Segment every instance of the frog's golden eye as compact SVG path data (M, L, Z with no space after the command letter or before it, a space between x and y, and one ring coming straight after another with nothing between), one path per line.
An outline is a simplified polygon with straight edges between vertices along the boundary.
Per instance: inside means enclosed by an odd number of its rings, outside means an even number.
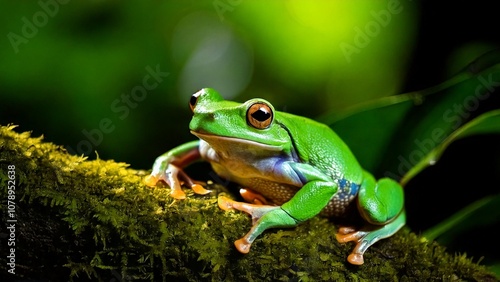
M247 123L257 129L264 129L268 128L271 124L273 120L273 112L271 108L268 104L262 102L258 102L253 104L248 108L247 113Z
M189 106L192 112L193 111L194 113L194 109L198 100L199 97L202 93L202 91L197 91L199 92L194 93L191 97L189 101Z

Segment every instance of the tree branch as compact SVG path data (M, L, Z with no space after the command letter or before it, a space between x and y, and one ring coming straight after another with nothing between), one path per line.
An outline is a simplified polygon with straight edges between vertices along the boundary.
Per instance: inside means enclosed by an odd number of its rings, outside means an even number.
M213 194L205 196L194 195L188 190L187 200L177 201L168 196L168 187L150 188L141 183L146 171L129 169L127 164L101 160L88 161L83 157L69 155L62 147L43 142L41 138L32 138L29 133L16 133L13 126L1 126L0 130L1 206L3 217L1 228L1 249L8 251L0 257L2 268L1 277L9 279L47 279L52 281L83 280L119 281L136 279L158 281L171 279L191 281L208 280L223 281L328 280L335 281L368 279L373 281L408 280L467 280L496 281L494 275L465 256L448 254L439 244L424 241L406 228L389 239L382 240L369 249L365 255L365 265L353 266L345 261L353 244L340 245L335 239L336 227L327 219L316 217L293 229L269 230L256 240L250 253L246 255L238 254L232 243L247 232L251 223L247 215L239 212L223 212L217 206L217 194L226 193L222 186L212 185ZM13 265L15 274L9 273ZM15 246L7 245L14 240Z

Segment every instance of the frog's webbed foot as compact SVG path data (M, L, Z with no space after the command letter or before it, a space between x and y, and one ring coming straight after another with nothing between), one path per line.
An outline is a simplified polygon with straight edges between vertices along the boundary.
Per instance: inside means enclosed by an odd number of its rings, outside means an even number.
M356 242L356 245L347 259L351 264L358 265L362 265L364 262L363 254L373 244L380 240L391 236L399 230L405 224L405 211L403 210L395 219L383 225L373 225L367 228L357 230L351 227L343 227L339 228L336 238L338 242L343 243L352 241Z
M358 242L350 255L349 255L347 259L351 264L358 265L363 265L364 261L363 255L366 250L371 244L367 246L367 241L362 239L370 232L366 231L356 230L351 227L341 227L336 235L337 242L344 243L352 241Z
M181 185L185 184L190 187L197 194L205 195L212 191L203 188L203 182L196 181L192 179L180 168L170 163L165 170L158 172L153 172L143 180L147 186L153 187L160 181L164 181L171 189L170 196L176 199L185 199L187 194L181 189Z
M258 204L253 204L242 202L235 201L224 196L220 196L218 199L218 206L223 210L227 211L236 209L244 212L248 214L252 217L252 224L254 224L266 213L272 210L279 208L279 206L264 205Z
M294 219L279 206L259 205L235 201L221 195L218 199L218 204L221 209L226 210L232 210L234 209L242 211L251 215L253 223L249 232L243 237L235 241L234 244L238 251L244 254L248 253L253 242L265 229L276 227L281 227L294 226L298 223Z
M223 196L218 197L218 204L221 209L226 211L235 209L248 213L252 218L252 223L254 224L261 218L263 214L267 213L268 211L276 208L276 205L269 205L267 200L260 194L250 189L243 188L239 191L245 202L238 202Z

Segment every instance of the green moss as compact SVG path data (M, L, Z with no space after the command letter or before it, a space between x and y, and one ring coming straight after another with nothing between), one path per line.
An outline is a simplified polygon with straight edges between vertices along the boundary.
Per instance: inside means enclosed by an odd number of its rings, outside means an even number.
M377 243L366 252L364 266L352 266L345 261L353 245L337 243L334 236L337 228L327 219L316 217L293 229L279 229L267 231L257 239L248 255L238 253L232 243L247 232L251 223L247 215L240 212L223 212L217 206L217 194L228 193L223 187L213 185L211 195L199 196L186 189L188 199L177 201L168 196L168 187L148 188L141 182L147 171L130 169L127 164L101 160L88 161L84 158L67 154L62 147L42 142L42 138L32 138L29 133L16 133L12 127L0 127L0 158L2 183L7 183L7 166L16 165L16 214L18 221L16 232L16 279L85 280L135 279L157 281L173 279L191 281L316 281L320 280L343 281L418 281L426 280L496 281L491 273L465 256L446 253L444 248L432 242L427 242L405 229L390 238ZM1 184L2 199L7 199L7 185ZM2 255L0 262L4 268L7 260ZM1 201L2 212L7 209L5 202Z

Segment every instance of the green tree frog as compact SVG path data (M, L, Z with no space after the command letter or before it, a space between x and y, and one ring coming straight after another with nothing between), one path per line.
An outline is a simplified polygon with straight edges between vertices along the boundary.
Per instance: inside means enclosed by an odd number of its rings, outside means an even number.
M182 169L195 161L204 160L210 163L214 171L221 177L236 183L245 188L240 191L245 202L238 202L222 196L218 197L218 206L224 210L236 209L251 214L253 225L245 236L235 241L236 248L242 253L248 253L253 242L267 228L292 227L317 215L340 218L352 213L364 223L358 230L352 227L340 227L336 236L339 242L356 241L356 246L346 260L358 266L364 263L363 253L373 244L379 240L393 235L405 224L404 197L403 187L393 180L386 177L376 181L372 175L364 171L350 150L334 131L327 126L307 118L277 111L266 100L257 98L241 103L224 100L220 94L213 89L205 88L192 95L189 102L193 115L189 125L190 132L200 139L179 146L158 157L154 163L151 174L144 179L148 186L155 186L159 180L166 182L171 188L170 196L183 200L186 196L181 187L182 182L190 186L196 194L205 194L210 192L187 176Z

